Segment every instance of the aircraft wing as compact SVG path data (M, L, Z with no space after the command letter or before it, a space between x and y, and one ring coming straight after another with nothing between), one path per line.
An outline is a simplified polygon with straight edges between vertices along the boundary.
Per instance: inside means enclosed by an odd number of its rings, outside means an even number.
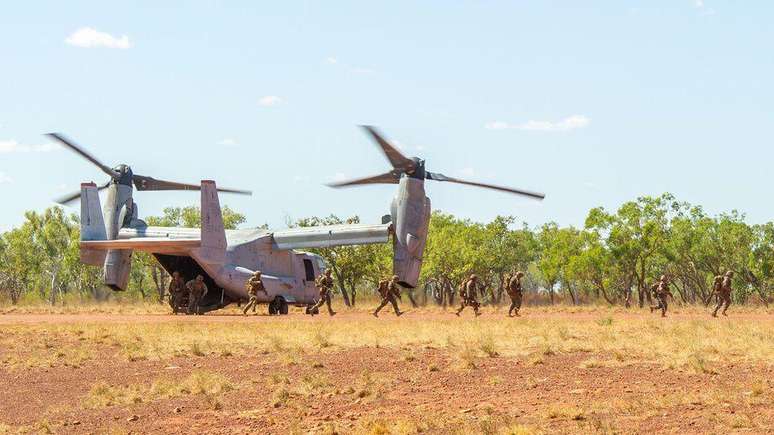
M317 248L322 248L340 246L385 243L389 241L391 224L348 224L328 226L303 227L277 231L272 234L275 245L280 249Z

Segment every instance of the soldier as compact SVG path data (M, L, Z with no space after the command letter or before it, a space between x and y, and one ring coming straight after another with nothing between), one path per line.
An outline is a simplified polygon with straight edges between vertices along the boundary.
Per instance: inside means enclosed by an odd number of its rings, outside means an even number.
M265 288L261 278L261 271L255 271L253 275L249 278L245 285L249 298L249 300L243 310L243 315L247 316L247 311L252 307L254 314L258 305L257 296L257 292L263 292L268 298L268 294Z
M658 283L651 286L651 290L656 285L655 296L658 302L658 306L651 306L650 309L652 313L655 310L660 309L662 313L662 317L666 317L666 312L668 308L667 300L668 296L673 298L666 275L662 275Z
M377 317L380 310L385 307L388 303L392 304L396 316L400 316L404 313L399 310L396 299L401 297L398 281L399 277L397 275L393 275L391 279L385 279L380 281L378 285L378 291L382 299L380 304L372 314Z
M521 279L525 274L519 270L515 275L509 279L507 286L507 292L511 300L511 304L509 310L509 317L512 317L515 309L515 315L518 316L522 301L522 288Z
M200 314L200 301L206 296L208 289L201 274L198 274L194 280L191 280L186 283L186 287L189 293L189 297L188 314Z
M715 276L713 281L712 290L706 301L705 306L709 305L713 297L717 296L719 294L721 287L723 279L723 275L718 275L716 276Z
M472 306L474 310L475 316L479 316L480 314L479 308L480 304L477 300L477 294L478 280L476 275L472 274L462 285L460 289L461 306L455 313L458 317L466 306Z
M185 281L180 275L178 271L174 271L168 288L169 298L170 304L173 310L173 314L177 314L183 298L184 293L186 290Z
M337 313L332 310L331 303L331 293L333 286L333 279L331 276L331 269L326 269L324 273L317 277L315 283L319 291L320 298L310 311L314 314L324 304L326 304L328 309L329 315L332 316Z
M731 291L732 293L731 283L734 273L730 270L725 273L722 279L718 292L718 303L713 313L713 317L717 317L717 311L723 306L722 315L727 316L726 312L731 303Z

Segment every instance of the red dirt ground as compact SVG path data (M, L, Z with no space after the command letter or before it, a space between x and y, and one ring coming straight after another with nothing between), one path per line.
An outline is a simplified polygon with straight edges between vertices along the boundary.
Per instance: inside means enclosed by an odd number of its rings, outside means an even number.
M436 348L394 349L369 347L305 353L291 363L280 363L276 355L178 357L162 361L128 361L116 357L115 348L96 346L98 356L75 368L62 366L17 370L0 365L0 433L21 431L67 433L377 433L400 432L450 433L498 433L506 427L523 426L537 433L774 433L774 370L771 364L733 364L715 368L719 374L696 373L643 362L612 367L580 368L578 364L595 356L587 353L546 355L539 364L518 358L476 358L474 368L461 368L458 355ZM239 386L213 400L201 395L188 395L151 402L91 409L82 404L95 384L103 382L113 385L148 384L157 378L184 378L196 371L218 373ZM175 322L184 317L149 315L69 314L0 315L0 332L5 325L123 322ZM267 317L249 317L208 315L183 319L196 322L259 322ZM531 318L571 317L597 319L599 314L537 314ZM365 313L342 313L331 321L353 320L369 316ZM743 314L745 320L771 319L770 314ZM762 379L767 379L762 392L750 388ZM422 313L423 317L448 317L442 313ZM52 345L73 346L63 340ZM282 389L289 395L278 401ZM0 359L7 350L0 345ZM383 316L396 322L393 315Z

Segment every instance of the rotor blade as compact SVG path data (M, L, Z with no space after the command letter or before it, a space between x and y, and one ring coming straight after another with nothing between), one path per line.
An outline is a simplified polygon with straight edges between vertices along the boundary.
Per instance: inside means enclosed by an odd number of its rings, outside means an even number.
M197 184L188 184L156 179L152 177L137 175L133 175L133 182L137 191L154 191L177 190L182 190L199 191L202 187ZM253 191L223 188L216 189L220 192L251 195Z
M55 202L60 204L65 205L76 200L80 198L81 190L77 191L69 194L55 199ZM109 180L107 183L99 187L98 190L102 190L106 188L111 184Z
M365 125L362 126L372 137L377 143L384 153L387 158L395 169L400 169L406 172L411 172L415 167L415 162L405 156L388 142L376 131L374 127Z
M338 188L343 187L366 184L397 184L400 179L400 175L392 171L391 172L369 177L327 184L330 187Z
M545 194L521 190L482 183L468 181L446 176L442 174L430 172L428 171L425 178L436 181L449 182L479 187L492 189L505 192L522 195L541 200L545 198Z
M46 135L61 143L70 149L83 157L95 165L112 178L117 178L121 175L101 162L76 144L58 133L49 133Z

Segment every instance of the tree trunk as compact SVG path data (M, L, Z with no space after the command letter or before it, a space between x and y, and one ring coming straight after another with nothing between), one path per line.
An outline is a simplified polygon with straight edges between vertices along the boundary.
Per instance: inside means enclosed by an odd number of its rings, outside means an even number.
M351 306L349 298L345 287L345 283L335 263L330 266L332 266L333 271L336 278L336 282L338 283L340 292L346 306L349 307Z

